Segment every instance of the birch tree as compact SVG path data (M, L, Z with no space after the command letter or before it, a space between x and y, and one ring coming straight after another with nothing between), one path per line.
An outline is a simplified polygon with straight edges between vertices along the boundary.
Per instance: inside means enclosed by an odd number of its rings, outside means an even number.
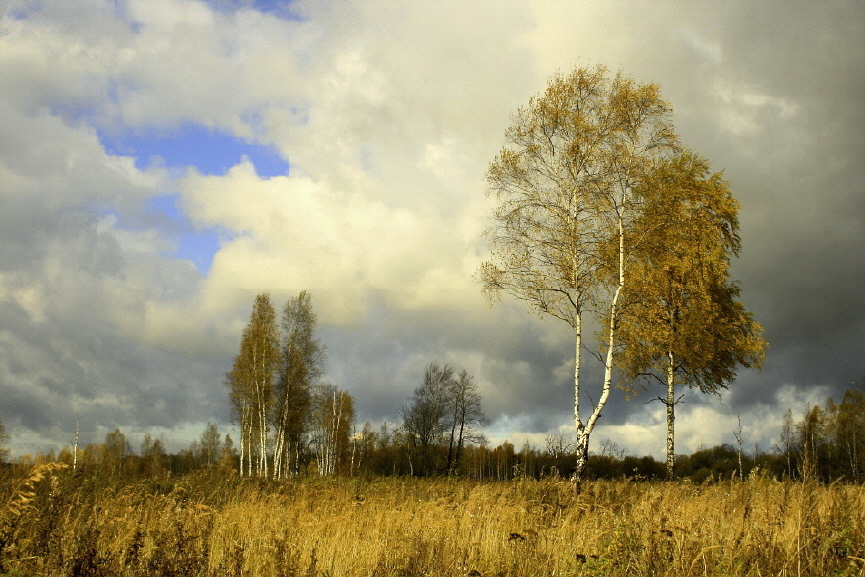
M242 335L240 349L228 378L233 411L240 424L240 464L241 474L251 475L255 473L266 478L269 474L268 459L268 443L269 427L274 395L274 377L280 359L278 331L275 312L268 293L261 293L256 297L249 322Z
M847 389L840 403L836 403L832 398L828 400L826 406L826 431L828 439L832 447L831 453L832 457L831 470L834 478L846 477L855 483L859 483L865 470L865 390L855 390Z
M101 461L103 466L110 471L111 475L118 475L122 470L123 464L127 457L132 453L132 449L125 436L119 428L114 431L106 434L104 442L101 448Z
M355 416L353 398L348 392L340 390L332 385L320 385L315 387L315 392L312 398L311 429L311 444L316 457L318 471L320 475L334 475L340 472L341 468L350 449L350 433L353 429Z
M199 452L198 457L201 465L208 468L212 468L217 464L220 457L221 449L221 440L217 425L213 423L208 423L200 438L198 446Z
M275 431L274 476L283 477L290 471L299 469L300 454L309 420L310 400L310 388L322 374L325 357L325 348L316 337L316 315L312 308L310 294L304 290L296 297L289 299L283 310L281 358L276 387L274 422Z
M609 398L616 353L621 349L617 331L623 312L622 294L631 279L633 253L640 240L634 233L634 223L643 206L638 191L653 163L677 150L678 144L670 122L671 111L655 84L641 85L621 73L613 75L600 65L552 77L544 94L531 99L527 106L518 110L505 136L506 144L487 170L488 194L499 202L486 235L492 250L492 259L481 266L479 279L490 298L505 293L529 303L539 313L561 319L573 328L575 341L574 406L577 461L575 476L577 491L587 462L590 435ZM597 401L585 421L581 413L583 325L585 314L603 325L593 350L603 362L604 370Z
M143 441L141 449L141 468L144 475L148 477L163 473L166 467L167 455L163 442L158 438L153 438L150 434L146 434Z
M644 206L635 224L635 232L641 239L633 265L633 279L626 296L629 309L619 325L620 341L625 344L619 364L626 378L634 381L643 375L666 386L666 397L657 397L666 407L667 430L666 445L667 477L672 480L675 454L675 407L681 397L676 398L676 386L683 385L716 394L734 381L738 367L761 367L765 346L760 326L739 300L740 289L730 278L730 262L741 250L738 228L738 206L721 174L710 172L708 161L689 151L683 152L659 162L639 192Z

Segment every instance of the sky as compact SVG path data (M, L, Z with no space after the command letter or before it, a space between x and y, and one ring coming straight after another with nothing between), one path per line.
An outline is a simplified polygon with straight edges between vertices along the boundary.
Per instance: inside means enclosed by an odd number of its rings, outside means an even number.
M514 112L543 90L552 74L600 64L661 88L682 141L723 171L740 206L742 253L732 267L746 306L763 326L769 346L763 371L742 370L729 390L716 397L688 391L677 409L677 451L685 453L733 440L740 416L745 445L771 451L788 408L798 419L808 407L864 383L865 358L865 2L734 2L381 1L303 2L220 0L0 0L0 418L10 434L13 456L72 445L79 422L82 444L99 442L118 426L137 449L145 433L160 437L172 451L187 447L213 421L224 434L234 432L223 378L232 364L256 294L267 291L278 308L302 290L309 290L328 357L325 379L355 397L358 424L395 423L430 361L446 362L475 376L483 398L489 441L544 446L547 435L573 433L573 340L567 325L537 318L523 302L508 299L490 307L473 275L489 255L482 234L493 211L484 179ZM659 387L629 398L616 390L593 435L593 449L606 439L632 454L663 456L665 423ZM597 400L600 368L590 365L585 378L590 396Z

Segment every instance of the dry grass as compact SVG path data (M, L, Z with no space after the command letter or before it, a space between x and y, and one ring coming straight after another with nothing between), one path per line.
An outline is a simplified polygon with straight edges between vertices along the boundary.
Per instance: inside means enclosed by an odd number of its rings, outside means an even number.
M241 576L527 576L710 575L837 576L865 574L865 489L856 486L783 483L757 477L743 483L708 485L612 482L587 483L583 494L575 496L569 484L555 481L490 483L444 480L379 479L369 480L302 480L280 485L203 477L183 478L175 484L142 483L113 489L64 471L53 491L45 479L32 484L30 506L16 515L3 516L3 542L0 546L0 575Z
M33 506L32 501L36 498L35 486L48 476L50 479L52 474L69 466L63 463L54 463L48 462L33 467L28 475L16 483L6 504L2 509L2 516L10 515L13 516L19 516L29 508Z

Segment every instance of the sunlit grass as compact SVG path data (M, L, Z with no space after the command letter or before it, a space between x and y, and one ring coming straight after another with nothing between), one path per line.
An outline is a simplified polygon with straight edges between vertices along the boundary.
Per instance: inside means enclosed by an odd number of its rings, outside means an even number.
M575 495L569 482L557 481L474 482L442 479L304 479L279 484L203 475L156 482L106 483L69 471L52 471L54 483L47 476L33 486L26 508L0 517L0 575L256 576L407 576L668 575L861 575L865 564L865 489L859 486L782 483L762 478L708 485L620 482L585 483L583 494ZM15 500L11 479L2 492L3 503Z

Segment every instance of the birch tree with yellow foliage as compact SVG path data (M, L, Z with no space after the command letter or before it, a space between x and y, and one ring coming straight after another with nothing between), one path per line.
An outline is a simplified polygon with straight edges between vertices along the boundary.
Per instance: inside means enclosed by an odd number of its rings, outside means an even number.
M737 367L761 367L766 345L761 327L739 299L740 286L730 279L731 258L737 256L741 249L738 218L739 207L721 173L711 173L708 161L689 151L683 151L658 163L639 191L644 203L641 215L635 222L635 235L641 239L632 264L633 276L625 298L628 310L619 323L619 337L622 347L618 365L627 382L635 383L642 377L658 381L666 388L666 396L657 398L666 406L666 463L668 479L674 477L675 427L676 386L687 386L715 395L735 381Z
M254 470L259 476L268 477L268 433L274 395L273 383L280 359L278 327L276 321L276 314L268 293L260 293L255 299L250 320L243 332L239 352L227 377L233 414L240 424L240 474L252 475Z
M611 75L605 67L577 68L571 74L552 77L545 92L529 101L528 106L518 110L505 136L506 144L488 168L489 195L499 202L486 235L492 250L492 259L482 265L479 275L486 293L493 299L503 292L527 302L538 312L562 320L573 328L575 340L574 400L577 458L575 477L577 491L587 462L590 435L609 398L617 355L622 348L617 331L626 311L624 299L634 281L634 266L643 232L637 225L645 205L641 193L656 163L674 154L680 148L670 120L671 108L661 97L659 87L653 84L640 84L621 73ZM584 317L589 315L603 327L591 350L603 361L603 376L594 405L585 420L580 407L584 387L581 380Z
M577 460L575 474L577 491L587 462L590 436L609 398L615 372L624 378L618 383L626 388L644 374L657 373L668 382L668 414L672 428L675 385L687 383L712 392L729 384L738 365L757 366L762 358L762 331L738 301L739 287L728 281L729 259L739 251L737 207L720 175L709 175L706 162L682 148L671 123L672 110L655 84L640 84L621 73L611 74L604 66L576 68L571 74L553 76L544 92L517 111L505 136L506 144L487 169L488 192L498 203L486 233L493 257L479 268L480 281L491 300L504 293L529 303L538 313L562 320L572 328L575 342L574 403ZM593 395L581 378L583 348L602 361L604 374ZM587 339L583 329L586 321L599 328L595 339ZM586 417L580 412L584 395L594 402Z

